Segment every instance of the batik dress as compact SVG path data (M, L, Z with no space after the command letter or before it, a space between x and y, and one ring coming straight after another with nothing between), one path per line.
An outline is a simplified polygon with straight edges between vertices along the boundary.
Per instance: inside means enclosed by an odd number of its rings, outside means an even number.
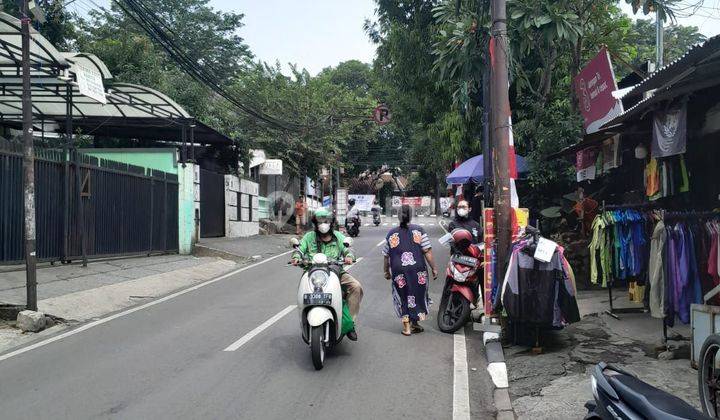
M424 320L427 316L430 305L427 298L427 290L429 278L429 273L425 262L424 251L431 249L430 241L424 230L419 226L410 224L406 229L399 227L393 229L388 233L382 254L389 257L391 274L393 301L397 316L401 318L408 316L411 321Z

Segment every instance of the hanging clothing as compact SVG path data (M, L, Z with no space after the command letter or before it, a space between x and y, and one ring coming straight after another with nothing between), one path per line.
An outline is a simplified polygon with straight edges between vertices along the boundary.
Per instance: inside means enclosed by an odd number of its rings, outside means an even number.
M537 261L528 251L530 244L524 240L514 245L503 283L501 295L501 303L510 318L521 322L558 327L580 320L579 311L575 295L574 276L571 272L567 271L568 264L560 248L556 249L550 262Z
M717 214L698 214L693 212L668 214L664 219L656 214L645 213L630 209L621 209L603 212L593 222L592 237L590 243L590 272L592 283L611 286L615 280L627 280L631 300L642 303L645 299L644 285L648 286L647 303L654 318L664 318L667 325L673 325L675 318L686 324L690 322L690 308L692 303L703 303L703 295L720 283L720 226ZM607 244L610 248L606 271L603 265L602 244ZM683 182L681 177L677 181L678 187ZM605 279L603 273L608 273L611 278ZM720 296L713 302L720 303ZM673 184L672 177L667 180Z
M651 197L656 196L660 191L660 174L657 159L651 158L646 166L645 171L645 176L646 196Z
M650 248L649 271L649 283L650 287L649 296L649 303L651 315L656 318L661 318L665 317L664 306L665 282L663 264L663 255L666 239L666 234L664 222L660 219L653 230Z

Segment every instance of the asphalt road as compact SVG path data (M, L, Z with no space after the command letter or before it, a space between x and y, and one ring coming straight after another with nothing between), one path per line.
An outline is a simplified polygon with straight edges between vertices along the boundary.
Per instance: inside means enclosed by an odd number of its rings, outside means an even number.
M155 419L200 418L286 419L299 418L338 419L452 419L454 410L462 419L463 393L454 376L455 368L466 368L470 376L469 402L472 418L491 418L494 411L490 386L478 339L465 338L470 368L457 363L455 337L437 331L434 314L425 324L426 332L406 338L400 334L401 322L395 317L391 304L390 284L382 277L382 258L378 244L391 226L364 226L354 246L361 260L349 271L363 283L365 293L359 321L359 342L344 341L327 356L324 370L314 371L308 348L301 339L297 311L291 310L281 317L284 309L295 303L300 270L286 265L287 255L259 264L231 276L128 313L73 334L67 334L53 342L0 361L0 417L4 419L76 419L99 418ZM432 237L438 266L445 267L448 251L440 247L436 239L444 233L433 219L419 219ZM235 351L222 351L248 333L253 337ZM431 285L431 296L439 302L440 280ZM267 328L257 331L264 322ZM275 317L276 323L265 323Z

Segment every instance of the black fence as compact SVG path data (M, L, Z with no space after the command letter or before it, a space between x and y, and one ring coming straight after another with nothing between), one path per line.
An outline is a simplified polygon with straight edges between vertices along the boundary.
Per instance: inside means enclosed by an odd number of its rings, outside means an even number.
M172 252L178 251L178 184L177 175L79 154L80 183L76 181L77 165L65 158L63 151L37 149L35 164L36 247L39 261L62 261L80 259L83 255L83 242L87 258ZM22 160L20 145L0 140L0 264L18 263L24 259Z

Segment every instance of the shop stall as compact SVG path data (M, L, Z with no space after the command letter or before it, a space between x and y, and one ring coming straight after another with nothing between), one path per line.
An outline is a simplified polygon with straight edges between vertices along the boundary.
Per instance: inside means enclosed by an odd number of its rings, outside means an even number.
M717 162L720 155L720 37L713 37L687 51L684 56L649 75L633 86L619 86L623 94L613 96L622 109L601 124L580 143L557 154L575 158L578 185L585 194L592 194L601 203L590 227L590 279L593 284L607 288L609 296L608 313L616 317L623 312L642 311L662 320L663 334L667 339L667 329L676 323L690 323L690 305L706 302L704 295L720 283L718 233L720 225L720 180ZM627 287L634 308L617 308L614 304L613 291Z

